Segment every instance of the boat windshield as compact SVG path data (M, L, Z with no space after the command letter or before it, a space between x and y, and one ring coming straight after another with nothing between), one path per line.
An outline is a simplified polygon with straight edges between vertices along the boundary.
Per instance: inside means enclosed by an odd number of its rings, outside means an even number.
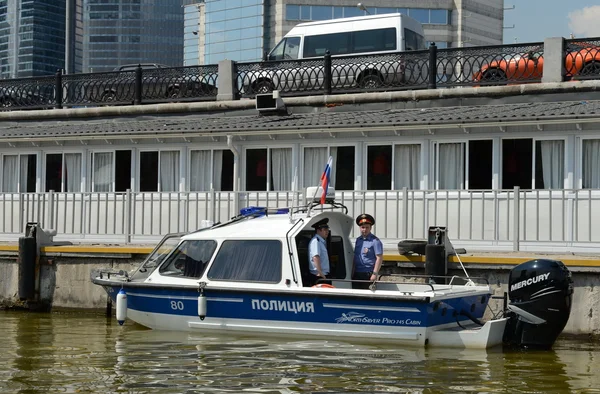
M213 240L187 240L180 243L161 266L159 271L162 275L177 276L182 276L194 278L201 278L205 268L215 251L217 246L217 242Z
M131 277L132 280L138 280L147 278L160 264L169 253L179 244L181 236L185 235L187 233L172 233L164 236L163 238L138 269Z

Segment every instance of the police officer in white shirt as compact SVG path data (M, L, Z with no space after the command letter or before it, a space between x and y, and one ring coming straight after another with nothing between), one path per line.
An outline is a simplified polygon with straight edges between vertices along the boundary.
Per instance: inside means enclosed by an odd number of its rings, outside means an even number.
M309 243L308 248L310 273L307 286L314 286L318 280L329 278L330 270L329 258L327 250L326 242L329 232L328 218L325 218L311 225L317 231ZM322 281L318 283L324 283L331 284L329 281Z

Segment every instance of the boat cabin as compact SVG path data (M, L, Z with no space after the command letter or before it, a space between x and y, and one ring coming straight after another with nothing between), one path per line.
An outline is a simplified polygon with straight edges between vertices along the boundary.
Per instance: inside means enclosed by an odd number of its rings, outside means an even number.
M311 225L325 218L329 219L330 232L326 241L332 279L343 280L335 283L336 287L350 288L353 259L353 248L350 236L354 220L345 213L322 208L313 204L301 209L286 208L277 210L253 207L249 209L243 209L239 216L225 223L219 223L189 234L168 234L138 271L133 274L133 279L140 280L147 276L149 282L182 284L182 279L189 279L190 283L218 281L220 286L233 286L242 281L245 285L299 287L306 286L309 269L308 245L315 232Z

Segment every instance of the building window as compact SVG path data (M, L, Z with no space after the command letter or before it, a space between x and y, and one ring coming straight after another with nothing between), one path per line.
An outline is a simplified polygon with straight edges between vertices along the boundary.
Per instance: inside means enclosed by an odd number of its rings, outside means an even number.
M320 180L329 157L330 155L333 160L330 177L331 181L331 186L338 190L354 190L355 168L355 146L333 146L331 147L308 147L304 148L304 159L303 163L304 167L303 186L306 187L320 185Z
M4 155L2 162L3 169L2 176L2 192L19 192L23 193L36 191L37 165L37 156L34 154L21 154L19 155Z
M420 188L420 168L421 148L421 144L399 144L394 146L394 182L393 189L399 190L405 187L412 190L416 190Z
M220 248L208 273L208 278L212 280L243 281L251 282L278 283L281 281L282 273L281 267L282 259L282 246L280 241L274 240L232 240L228 241L224 241Z
M367 149L367 190L391 190L392 170L392 146L387 146L369 146Z
M140 175L139 179L141 192L170 192L179 190L180 168L180 151L150 151L140 153Z
M131 188L131 150L121 150L113 152L92 152L92 192L124 192Z
M541 141L536 141L535 166L536 171L535 176L535 189L564 189L564 140L543 140Z
M269 148L267 149L250 149L246 150L246 191L278 191L291 190L292 172L292 148ZM269 174L268 180L266 175Z
M82 155L79 153L59 153L57 154L47 154L45 158L46 159L45 186L45 192L52 190L58 192L81 192L81 171Z
M562 189L564 185L564 140L535 141L535 146L533 139L504 139L502 143L502 189L511 189L517 186L523 189Z
M589 189L591 188L596 189L600 188L600 139L587 139L582 141L582 188Z
M293 5L289 4L287 5L286 6L286 20L294 20L292 21L300 20L300 6L298 5Z
M233 163L234 159L233 154L230 150L191 150L190 167L190 191L207 191L212 189L218 191L233 191Z
M375 146L368 146L367 151L367 190L399 190L405 187L409 189L420 189L420 162L421 148L420 144L396 144L398 145Z
M487 190L492 188L492 160L493 140L473 140L475 141L448 143L435 143L434 147L435 169L435 189L450 190L470 189L473 190L482 189Z

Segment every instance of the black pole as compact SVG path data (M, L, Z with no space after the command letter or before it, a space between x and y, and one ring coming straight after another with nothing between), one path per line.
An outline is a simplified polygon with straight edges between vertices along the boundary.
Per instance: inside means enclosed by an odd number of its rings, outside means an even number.
M134 105L140 105L142 102L142 70L141 65L138 64L138 66L135 70L135 76L134 97Z
M63 96L62 75L62 69L58 69L55 75L55 94L56 108L61 109L63 108Z
M331 94L332 86L331 76L332 74L332 68L331 55L329 50L326 50L324 57L324 82L323 80L324 86L325 94L329 95Z
M429 49L429 78L428 89L436 89L437 85L437 47L434 42L431 42Z

